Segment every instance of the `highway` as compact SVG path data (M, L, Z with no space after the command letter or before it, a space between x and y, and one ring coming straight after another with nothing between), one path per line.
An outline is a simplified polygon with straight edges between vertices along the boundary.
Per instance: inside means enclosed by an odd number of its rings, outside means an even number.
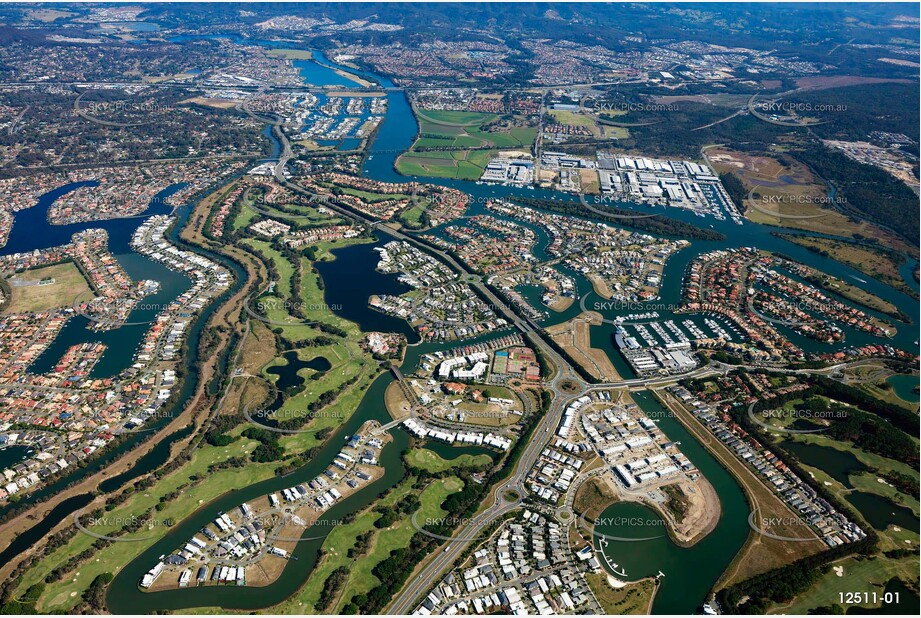
M554 374L544 381L544 387L552 391L553 399L549 411L540 419L514 470L507 480L493 490L491 504L454 533L457 540L449 541L405 587L388 608L389 614L409 614L415 607L417 601L460 556L469 545L477 540L478 532L507 513L519 509L524 498L529 493L524 485L528 475L541 453L554 437L564 411L573 400L592 391L615 388L643 389L674 382L680 378L674 377L635 378L596 384L587 384L573 368L546 340L538 325L531 320L518 316L507 303L498 298L478 277L450 255L403 232L382 225L379 221L344 208L330 200L323 204L348 219L356 220L400 240L407 242L430 254L434 254L449 266L491 303L493 308L523 333L555 367ZM286 188L312 199L319 197L284 176L284 164L291 155L287 139L283 139L285 153L275 169L275 178ZM705 366L679 377L692 378L728 372L730 366L721 369L715 366ZM506 500L505 496L509 491L518 494L518 500Z

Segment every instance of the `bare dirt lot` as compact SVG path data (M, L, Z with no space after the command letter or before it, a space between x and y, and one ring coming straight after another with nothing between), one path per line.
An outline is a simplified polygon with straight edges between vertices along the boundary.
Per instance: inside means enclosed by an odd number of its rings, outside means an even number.
M605 381L615 381L620 379L619 375L608 356L603 350L591 347L590 334L590 326L600 324L600 315L594 312L585 312L570 320L550 327L546 330L555 342L563 348L577 363L594 376Z

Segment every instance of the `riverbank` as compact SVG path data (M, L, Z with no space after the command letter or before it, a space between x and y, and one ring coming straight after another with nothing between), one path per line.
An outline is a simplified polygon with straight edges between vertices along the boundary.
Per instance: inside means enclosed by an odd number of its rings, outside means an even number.
M33 507L0 526L0 542L7 544L36 525L35 521L66 501L82 495L94 496L84 509L89 510L102 506L109 495L122 486L112 487L108 492L99 490L105 481L132 473L135 467L164 443L169 444L165 461L170 461L193 443L199 430L207 422L211 402L206 390L209 383L220 370L219 360L230 339L229 334L239 324L225 308L242 298L246 285L240 285L238 292L223 304L223 313L219 308L211 310L201 331L226 331L228 335L220 338L212 348L210 357L200 349L194 352L199 355L196 387L184 408L164 426L157 431L139 447L131 450L104 468L56 494L52 498ZM37 541L28 550L20 553L16 560L0 565L0 577L6 578L26 560L42 554L46 547L38 548ZM218 189L211 197L200 201L188 218L188 225L193 228L205 220L204 214L210 209ZM74 524L72 519L66 517L41 536L46 538ZM198 233L179 234L179 238L191 245L200 247ZM170 442L170 437L185 429L187 434ZM151 477L154 471L139 474L137 478Z
M655 396L674 416L711 454L736 480L742 488L750 509L758 514L759 518L770 518L775 521L798 521L797 516L741 462L695 418L670 394L656 389ZM815 538L813 542L785 543L750 531L745 542L725 571L713 586L713 590L720 589L799 558L814 554L824 549L825 545L804 526L786 525L774 532L796 538Z
M168 565L146 592L150 593L184 587L178 583L181 573L187 569L197 573L199 567L204 566L210 571L217 566L245 568L245 585L249 588L262 588L273 584L288 566L288 562L306 530L317 524L331 504L320 506L315 496L335 494L335 501L347 499L359 491L383 477L384 471L379 465L367 463L356 463L347 471L342 471L342 477L337 479L329 478L325 487L310 491L314 497L302 497L296 501L285 499L285 507L274 506L268 494L245 503L249 508L249 514L243 518L244 522L258 522L265 535L264 541L240 558L228 553L220 558L216 557L217 543L206 539L206 546L201 552L207 558L193 557L189 563L175 566ZM379 425L376 421L368 421L354 433L353 437L361 437L364 443ZM199 586L227 585L222 581L216 581L212 578L204 581ZM389 434L383 434L378 441L384 446L393 440ZM350 474L355 474L359 482L346 482ZM227 512L239 516L241 506ZM232 527L243 529L243 523L233 522ZM230 584L240 585L238 579ZM203 505L202 509L210 509L209 505Z

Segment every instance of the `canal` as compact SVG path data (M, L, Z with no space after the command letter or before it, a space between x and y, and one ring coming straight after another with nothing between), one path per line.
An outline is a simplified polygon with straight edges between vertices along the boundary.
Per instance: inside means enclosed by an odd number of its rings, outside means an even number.
M178 190L181 185L168 188L153 199L149 208L142 216L62 226L51 225L46 217L48 209L55 199L76 189L80 182L61 187L40 197L35 207L16 213L9 243L0 252L6 254L66 244L74 232L93 227L102 227L109 232L109 245L116 258L133 277L150 277L152 273L161 273L170 280L170 285L163 285L158 293L159 302L167 303L187 289L190 282L186 276L167 270L161 272L162 265L133 252L128 245L133 232L149 215L170 213L162 198ZM199 377L198 364L191 362L190 356L197 348L204 325L212 313L246 281L246 273L240 266L213 253L194 249L221 263L235 274L234 284L204 309L189 331L188 343L183 352L186 356L185 375L173 404L160 415L102 455L92 460L75 473L64 476L21 498L15 505L9 504L0 507L0 518L11 511L55 495L70 485L109 467L111 463L137 447L181 412L197 386ZM90 494L80 494L66 499L46 513L40 522L16 536L11 543L0 552L0 563L8 562L30 547L64 519L88 504L94 497ZM109 477L100 483L98 490L104 492L115 491L132 480L157 468L167 461L172 443L189 435L193 427L186 427L172 433L158 442L127 471ZM126 335L124 342L114 337L123 358L111 353L109 370L127 367L140 340ZM83 328L61 333L53 345L62 351L84 339L90 331ZM192 209L189 205L176 209L177 222L170 231L169 238L174 244L185 246L178 234L187 221ZM153 319L142 309L136 309L129 317L129 322ZM98 336L105 336L122 332L126 326L106 333L92 333ZM58 342L65 336L72 337L66 346ZM84 318L72 317L65 330L74 322ZM161 296L169 289L175 296ZM142 269L145 259L151 270Z
M384 373L373 383L355 412L309 463L286 476L269 479L225 495L196 511L122 569L109 587L107 602L112 613L146 612L208 606L247 610L269 607L293 595L311 573L323 541L334 521L363 508L401 479L404 472L401 455L408 445L408 436L400 430L392 432L394 440L380 453L385 476L334 506L306 531L293 554L299 559L283 571L278 580L254 593L244 587L206 587L142 593L136 584L161 555L169 553L219 514L246 501L311 479L323 472L341 447L343 439L367 420L390 421L382 402L390 376ZM708 591L744 542L749 532L747 525L748 509L739 485L676 420L665 414L659 414L661 428L699 468L718 492L723 512L716 530L690 549L679 548L666 538L638 543L610 543L603 552L626 569L631 579L665 573L654 607L655 613L689 613L702 603ZM669 320L680 300L681 282L688 264L697 254L715 249L749 246L780 252L848 281L865 281L862 288L896 304L916 320L918 315L918 301L853 269L771 235L777 229L749 223L741 225L699 218L678 209L669 209L668 216L721 231L726 241L698 241L669 260L664 274L659 314ZM340 316L355 322L364 330L403 332L414 345L418 338L406 323L368 309L367 298L371 293L403 293L401 284L374 271L373 244L358 244L334 252L336 260L316 264L325 285L325 302ZM388 90L388 111L365 162L364 176L383 181L404 182L409 179L396 173L394 163L399 153L409 148L419 129L403 91ZM483 203L489 198L511 198L522 195L574 201L574 196L539 190L528 191L445 179L417 178L422 181L463 190L474 198L468 214L486 213ZM605 350L625 377L633 376L610 344L613 329L593 328L592 343ZM342 80L323 60L300 67L305 81ZM405 370L410 372L419 356L427 350L455 347L459 342L448 345L418 344L408 349ZM903 325L891 344L917 352L914 330ZM612 506L603 516L642 512L643 507L623 504ZM634 395L639 405L649 413L660 407L646 392ZM577 304L561 315L550 312L547 325L579 313ZM128 229L109 233L113 242L127 242ZM388 79L353 71L386 87L394 86ZM848 331L848 345L868 340L862 334ZM161 278L139 266L128 272L134 276L143 269L147 278ZM663 212L631 204L622 205L641 212ZM604 317L612 318L623 312L602 310ZM76 341L80 330L75 326L67 336ZM103 369L109 371L118 366L114 360ZM827 349L821 343L806 351ZM587 293L585 282L580 280L580 292ZM132 259L123 261L127 271Z
M707 594L738 552L750 532L747 522L750 509L740 486L734 478L684 427L653 395L644 392L632 394L635 401L651 418L657 419L659 427L668 438L679 443L678 447L697 467L714 488L720 499L721 515L717 526L711 533L689 548L680 547L669 538L660 516L647 506L629 502L617 502L608 507L600 516L595 531L601 535L630 539L651 539L631 541L614 541L596 537L596 545L610 561L618 565L629 582L663 573L652 609L655 614L692 614L705 602Z

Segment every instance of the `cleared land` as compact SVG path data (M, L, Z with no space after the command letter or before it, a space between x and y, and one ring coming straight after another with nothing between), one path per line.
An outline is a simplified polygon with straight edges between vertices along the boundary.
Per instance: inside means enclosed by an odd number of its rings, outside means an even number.
M448 151L408 152L400 156L396 163L396 168L399 173L409 176L424 176L448 178L463 180L475 180L479 179L490 159L496 154L497 150L452 150Z
M609 505L617 501L616 496L606 482L596 478L583 483L579 488L574 498L573 505L574 510L578 513L585 516L587 520L591 521L598 517Z
M495 122L498 117L494 114L477 112L422 110L415 109L420 128L418 136L410 150L399 157L396 163L396 170L403 175L440 177L467 180L476 180L481 176L489 160L501 149L529 149L536 137L536 127L519 125L515 121L494 130L485 130L484 126Z
M28 270L18 274L8 280L11 288L11 300L5 311L7 313L33 313L74 304L75 299L88 300L93 297L89 284L73 262L65 263ZM50 283L41 284L44 279Z
M308 50L286 49L279 48L277 49L272 49L268 51L268 55L295 60L311 60L313 56L312 52Z
M547 331L551 338L567 352L573 360L592 375L605 381L615 381L620 379L619 375L607 354L601 349L591 347L590 334L590 327L601 323L599 314L592 312L584 312L571 320L549 327Z
M746 192L752 192L751 199L745 198L746 217L753 222L787 228L821 233L849 238L875 238L883 245L917 256L918 250L891 232L869 222L852 219L834 209L834 200L828 195L828 188L823 181L812 173L806 165L789 155L782 153L751 154L724 148L706 149L706 158L719 173L731 173L741 181Z
M601 137L601 132L597 123L594 117L578 112L563 110L550 110L550 114L559 124L584 128L590 131L593 137Z

